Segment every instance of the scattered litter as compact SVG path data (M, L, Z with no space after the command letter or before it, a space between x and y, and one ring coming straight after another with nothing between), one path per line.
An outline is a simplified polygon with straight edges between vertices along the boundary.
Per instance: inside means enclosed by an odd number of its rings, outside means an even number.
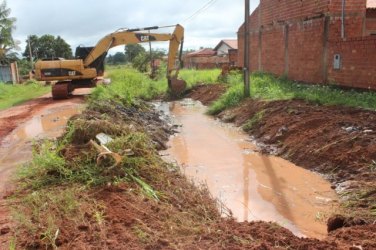
M111 137L103 133L101 133L96 135L96 139L100 142L100 145L94 141L90 139L90 144L91 144L96 148L99 153L98 157L97 158L97 165L100 165L101 161L102 161L108 156L112 157L114 159L115 163L115 164L108 168L111 169L117 167L122 162L122 158L123 157L118 154L113 152L105 146L105 145L113 140ZM128 150L123 151L129 155L133 155L132 151L128 149Z
M99 133L101 134L96 135L96 139L100 142L101 145L105 145L114 140L109 136L103 133Z
M354 132L359 130L359 128L352 126L348 127L342 127L342 129L349 133Z

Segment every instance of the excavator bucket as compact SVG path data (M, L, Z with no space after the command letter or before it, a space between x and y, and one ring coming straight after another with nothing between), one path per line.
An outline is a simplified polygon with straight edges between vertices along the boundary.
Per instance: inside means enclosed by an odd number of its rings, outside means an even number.
M184 92L186 89L187 85L185 81L176 78L172 78L170 79L169 80L169 90L171 95L177 97L181 96Z

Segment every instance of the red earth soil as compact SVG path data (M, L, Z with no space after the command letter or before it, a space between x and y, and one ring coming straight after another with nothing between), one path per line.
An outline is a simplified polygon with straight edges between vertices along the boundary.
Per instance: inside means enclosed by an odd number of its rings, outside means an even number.
M212 102L220 97L225 92L227 88L225 84L215 84L211 85L200 85L196 86L188 91L185 96L185 97L194 99L195 100L200 100L204 105L208 105Z
M41 110L46 109L50 106L56 107L59 103L64 104L66 100L56 101L52 100L51 96L48 94L43 96L5 110L0 111L0 147L2 144L3 139L19 126L30 119ZM5 198L10 195L11 190L0 190L0 237L0 249L8 245L10 238L9 233L13 225L9 217L9 209ZM16 166L8 167L0 166L0 181L4 183L9 179L9 172L13 172L12 168ZM74 100L74 103L83 103L84 98L81 94L86 94L88 90L83 89L76 91L80 95L73 96L68 100L70 101Z

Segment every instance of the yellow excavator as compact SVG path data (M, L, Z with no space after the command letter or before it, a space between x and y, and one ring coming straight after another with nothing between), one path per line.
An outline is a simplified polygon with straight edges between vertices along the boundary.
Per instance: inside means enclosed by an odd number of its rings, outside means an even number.
M71 60L60 58L56 58L39 60L35 63L35 67L34 71L35 77L38 81L43 81L56 82L52 88L52 95L54 99L66 99L72 93L74 89L95 87L98 81L104 75L104 62L108 51L112 48L121 45L142 43L160 41L169 41L169 46L167 66L167 76L169 89L172 94L177 95L183 92L187 84L182 80L177 79L181 63L181 58L183 49L184 29L181 25L176 25L173 33L151 33L150 30L155 30L161 28L157 26L138 29L121 29L102 38L95 47L78 47L76 50L76 59ZM175 63L178 58L180 63Z

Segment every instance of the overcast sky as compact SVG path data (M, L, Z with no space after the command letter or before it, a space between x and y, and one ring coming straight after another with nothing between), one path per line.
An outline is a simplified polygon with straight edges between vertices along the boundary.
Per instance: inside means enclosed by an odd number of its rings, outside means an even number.
M14 37L21 42L21 49L24 50L27 36L33 34L40 36L46 34L59 35L71 45L73 50L79 45L92 46L96 44L100 38L120 28L129 28L167 25L181 23L185 28L185 48L196 49L200 47L215 47L221 39L236 38L236 33L244 18L244 0L214 0L210 1L209 7L193 18L188 21L184 21L206 4L210 0L8 0L7 4L12 10L11 15L17 19ZM258 4L260 0L251 0L251 12ZM123 51L122 46L111 50L111 54L117 51ZM161 44L155 44L154 48L166 46ZM160 30L164 32L171 32L171 30Z

